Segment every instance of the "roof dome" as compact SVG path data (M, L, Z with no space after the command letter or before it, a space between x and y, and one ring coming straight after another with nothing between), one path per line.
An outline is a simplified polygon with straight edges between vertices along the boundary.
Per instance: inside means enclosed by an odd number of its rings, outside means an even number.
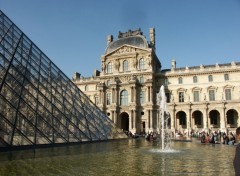
M121 38L117 40L110 43L106 49L105 54L111 53L111 52L124 45L131 45L137 47L146 49L147 47L148 49L148 44L146 38L141 35L137 35L135 36L130 36L125 38Z

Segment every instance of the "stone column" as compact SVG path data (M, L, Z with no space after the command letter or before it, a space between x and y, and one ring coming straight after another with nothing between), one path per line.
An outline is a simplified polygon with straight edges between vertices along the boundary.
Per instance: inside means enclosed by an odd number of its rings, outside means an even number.
M173 106L173 108L171 112L170 111L171 115L171 129L174 130L174 134L176 129L177 128L176 125L177 122L176 121L175 111L176 111L174 102L172 106Z
M220 126L222 133L223 131L227 132L227 125L226 127L227 124L226 119L227 121L226 117L226 113L225 115L226 108L224 103L223 106L221 115L222 114L221 116L220 114Z
M132 85L131 88L131 102L134 102L134 89Z
M118 126L117 113L117 111L115 111L114 115L115 113L114 118L114 123Z
M115 90L116 89L112 88L112 103L115 103Z
M147 101L150 102L150 86L148 86L147 89Z
M115 116L114 111L111 111L112 116L112 120L114 124L115 123L114 114Z
M192 119L191 114L191 106L190 104L189 108L187 122L187 126L188 134L189 136L192 128L191 117Z
M100 90L99 103L102 104L102 92L104 91Z
M206 107L204 109L203 119L203 123L205 131L209 131L209 127L208 116L208 106L206 103Z
M132 127L133 129L132 124L132 118L133 120L132 114L133 114L131 109L129 119L129 131L133 132L132 131Z
M133 125L132 124L133 128L133 131L136 132L136 127L137 121L136 114L136 110L133 110L133 116L131 117L133 117L132 121Z
M150 91L149 95L150 93L150 98L149 102L151 102L152 104L153 100L153 96L152 98L153 94L152 86L148 87L150 88L149 92Z

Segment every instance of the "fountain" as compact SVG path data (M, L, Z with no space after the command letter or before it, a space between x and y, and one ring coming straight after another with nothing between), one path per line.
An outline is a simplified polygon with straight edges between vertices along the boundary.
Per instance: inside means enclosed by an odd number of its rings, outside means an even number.
M163 84L160 88L160 90L157 96L159 107L159 127L160 127L159 129L161 145L161 151L167 151L165 152L173 151L170 149L171 139L171 131L168 127L168 123L170 116L170 115L167 108L165 92Z

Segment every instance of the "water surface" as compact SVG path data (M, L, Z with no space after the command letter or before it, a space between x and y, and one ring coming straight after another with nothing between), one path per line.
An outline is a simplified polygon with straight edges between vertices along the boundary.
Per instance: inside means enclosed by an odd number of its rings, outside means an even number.
M93 143L79 145L31 150L8 152L0 152L0 176L15 176L25 176L29 175L40 176L103 176L130 176L147 175L151 176L156 175L200 175L215 176L217 175L228 176L234 175L234 172L232 163L235 150L235 146L232 146L220 144L212 144L204 145L195 140L192 142L172 142L171 147L174 152L159 152L160 147L158 142L149 142L144 139L139 138L137 139L131 139L107 142Z

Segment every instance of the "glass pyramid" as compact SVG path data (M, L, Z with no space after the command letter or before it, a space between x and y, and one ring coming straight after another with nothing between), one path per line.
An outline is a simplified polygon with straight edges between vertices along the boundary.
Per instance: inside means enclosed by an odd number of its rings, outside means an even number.
M46 144L68 143L114 139L127 137L120 129L118 129L115 125L101 110L90 101L86 95L82 93L74 83L23 33L1 10L0 12L0 148L16 146L24 146L28 145L32 146Z

